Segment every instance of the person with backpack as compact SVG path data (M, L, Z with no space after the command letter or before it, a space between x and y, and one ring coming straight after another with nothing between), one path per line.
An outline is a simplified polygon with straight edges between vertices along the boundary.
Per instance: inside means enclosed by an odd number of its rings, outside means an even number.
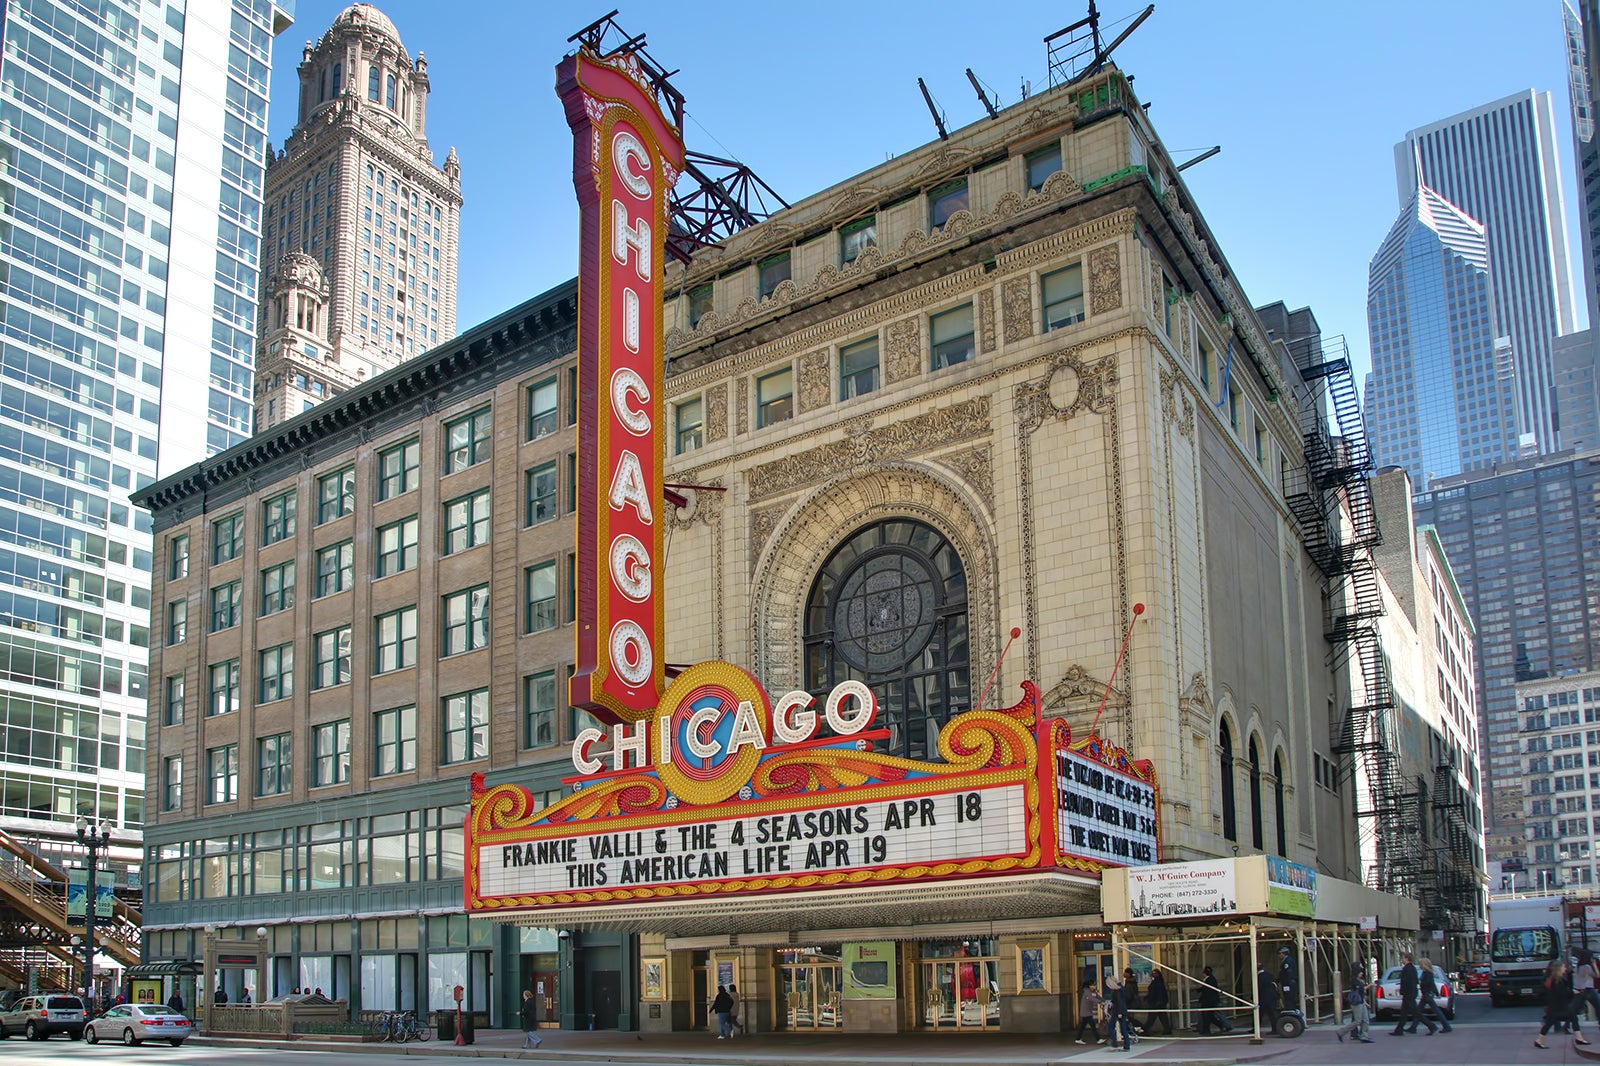
M1085 1039L1086 1031L1096 1036L1095 1044L1104 1043L1104 1038L1099 1036L1099 1015L1103 1000L1094 982L1087 982L1081 988L1079 1004L1079 1023L1075 1043L1082 1045L1088 1043Z
M1350 1011L1351 1020L1334 1031L1336 1036L1341 1044L1347 1035L1366 1043L1373 1043L1370 1034L1371 1013L1367 1002L1368 984L1362 964L1357 963L1352 969L1349 987L1345 993L1346 1003Z

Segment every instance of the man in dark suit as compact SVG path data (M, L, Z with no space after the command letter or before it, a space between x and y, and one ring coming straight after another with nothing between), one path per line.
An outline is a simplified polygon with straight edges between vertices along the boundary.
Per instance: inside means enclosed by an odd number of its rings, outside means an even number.
M1258 966L1257 979L1258 1005L1262 1033L1276 1033L1278 1021L1279 988L1275 977L1268 969L1266 964L1263 960Z
M1401 1005L1396 1028L1390 1035L1406 1035L1406 1023L1410 1020L1410 1031L1414 1033L1419 1021L1426 1026L1431 1036L1436 1032L1437 1027L1432 1020L1419 1014L1418 1007L1418 1000L1420 989L1420 975L1411 955L1406 953L1401 955L1403 964L1400 975L1400 989Z

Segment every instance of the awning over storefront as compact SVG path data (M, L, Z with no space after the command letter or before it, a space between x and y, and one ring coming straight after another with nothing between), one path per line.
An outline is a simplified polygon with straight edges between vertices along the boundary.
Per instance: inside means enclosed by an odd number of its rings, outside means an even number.
M477 912L474 916L503 922L557 924L564 929L667 933L671 936L688 936L1035 919L1048 915L1070 916L1099 913L1100 880L1052 871L1009 877L993 877L878 888L856 887L765 895L731 895L727 898L648 901L553 909L544 914L510 910L501 914Z
M167 960L141 963L128 968L123 975L128 978L146 978L176 976L192 976L200 974L201 966L199 962L191 961Z

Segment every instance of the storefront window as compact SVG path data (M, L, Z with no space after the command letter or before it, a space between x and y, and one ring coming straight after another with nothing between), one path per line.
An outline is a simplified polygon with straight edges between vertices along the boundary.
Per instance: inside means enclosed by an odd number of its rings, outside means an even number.
M922 945L922 970L923 1022L926 1028L946 1030L998 1029L1000 1022L999 995L999 942L991 937L966 940L930 941Z
M791 1030L828 1030L841 1028L843 1023L842 999L843 975L839 945L833 944L778 951L776 957L778 976L779 1009L785 1028Z

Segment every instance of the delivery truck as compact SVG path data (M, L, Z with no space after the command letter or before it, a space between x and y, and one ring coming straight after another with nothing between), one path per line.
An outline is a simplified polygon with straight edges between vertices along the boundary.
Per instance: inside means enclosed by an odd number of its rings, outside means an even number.
M1566 957L1564 900L1558 897L1490 899L1488 906L1490 963L1492 968L1489 988L1494 1006L1500 1006L1523 999L1543 1000L1545 971L1554 960Z

